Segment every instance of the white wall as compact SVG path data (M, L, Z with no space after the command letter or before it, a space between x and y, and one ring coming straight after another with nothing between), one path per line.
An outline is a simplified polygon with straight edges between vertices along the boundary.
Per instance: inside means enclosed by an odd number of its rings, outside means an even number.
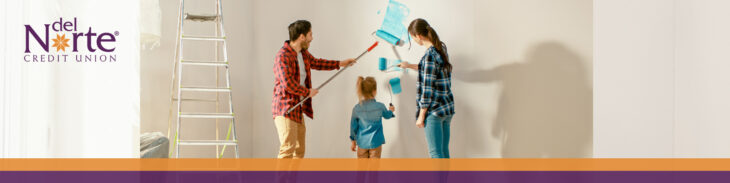
M455 68L453 82L457 113L452 124L451 152L454 157L591 157L592 144L592 96L592 16L591 1L565 0L546 2L538 0L514 1L487 0L429 1L403 0L411 10L408 21L418 17L428 20L446 43ZM337 1L333 0L293 1L276 0L272 1L224 1L225 24L230 38L231 62L234 80L233 85L242 157L269 158L276 157L279 144L271 113L271 102L274 77L272 71L275 54L288 37L287 26L295 20L304 19L312 21L314 38L310 51L316 58L343 59L357 56L375 40L370 34L379 28L383 15L387 1ZM357 76L375 76L379 83L378 101L387 103L389 98L385 90L386 76L376 69L378 57L395 58L389 47L382 44L353 67L326 86L314 100L315 119L307 121L307 158L348 158L356 156L348 149L350 109L357 102L354 85ZM169 84L174 48L176 2L163 1L163 38L161 47L155 50L142 52L142 131L165 131L169 96ZM386 141L383 158L427 158L427 148L423 131L415 127L415 72L410 72L402 78L403 92L392 100L397 109L396 118L384 121ZM426 50L414 44L411 48L399 48L400 55L412 63L417 62ZM191 133L198 137L212 133L211 125L190 123ZM313 71L313 85L319 85L335 72ZM210 150L197 150L187 157L210 157ZM205 76L201 73L190 73L196 77Z
M730 150L728 146L730 135L724 131L730 126L727 122L729 117L725 111L730 103L728 94L726 67L727 54L730 38L726 33L730 28L730 24L720 20L726 19L730 15L721 7L727 7L729 2L708 0L691 1L687 0L664 1L660 0L644 1L631 1L597 0L594 6L595 69L594 126L594 157L726 157Z
M730 2L714 0L678 0L675 2L676 30L675 65L676 69L675 82L676 101L675 126L675 144L674 153L676 157L730 157L730 133L725 129L730 129L730 113L727 112L730 107L730 75L725 68L730 68L730 34L730 22L726 21L730 17L730 13L722 7L730 7Z
M628 1L596 0L594 6L594 83L594 157L667 157L672 155L673 122L674 118L674 54L674 5L663 0Z

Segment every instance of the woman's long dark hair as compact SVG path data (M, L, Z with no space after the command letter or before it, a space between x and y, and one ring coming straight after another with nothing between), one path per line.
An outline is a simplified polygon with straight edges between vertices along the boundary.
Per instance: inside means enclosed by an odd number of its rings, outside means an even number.
M441 56L444 62L443 68L450 72L452 69L452 65L450 64L446 46L440 39L435 30L430 26L426 20L419 18L412 21L409 26L408 29L409 34L413 35L417 35L425 37L432 43L436 50Z

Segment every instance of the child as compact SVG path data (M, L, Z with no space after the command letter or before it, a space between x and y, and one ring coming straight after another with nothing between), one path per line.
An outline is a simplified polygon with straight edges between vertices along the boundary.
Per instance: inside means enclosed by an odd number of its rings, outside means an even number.
M358 158L380 158L380 156L382 149L381 145L385 143L381 118L389 119L395 117L394 113L395 109L393 105L386 109L384 104L377 102L374 98L377 92L377 83L373 77L364 78L360 76L357 81L357 92L360 102L353 108L350 127L350 138L352 142L351 149L353 152L357 151Z

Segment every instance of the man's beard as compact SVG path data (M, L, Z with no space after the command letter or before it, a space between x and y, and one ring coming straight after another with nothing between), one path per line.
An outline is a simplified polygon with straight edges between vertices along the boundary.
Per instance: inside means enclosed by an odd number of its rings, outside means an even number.
M304 50L308 49L311 42L307 43L302 43L301 45L302 49L306 49Z

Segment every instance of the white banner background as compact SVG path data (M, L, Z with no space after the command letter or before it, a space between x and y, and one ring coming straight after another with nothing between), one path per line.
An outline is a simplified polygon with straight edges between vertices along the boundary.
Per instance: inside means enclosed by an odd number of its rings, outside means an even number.
M139 80L139 32L138 27L139 1L66 0L62 1L44 0L28 0L26 1L3 1L1 17L3 23L0 32L2 39L0 50L0 123L0 157L11 158L78 158L82 157L105 158L132 158L139 157ZM25 35L25 24L31 25L41 37L44 37L43 25L58 21L62 16L65 21L77 18L78 32L88 32L89 26L97 34L92 41L93 45L99 33L120 31L115 43L104 43L117 48L112 54L117 54L117 62L77 63L72 55L76 54L101 54L100 50L90 53L86 48L86 37L80 37L78 43L79 53L72 53L69 48L63 53L68 54L68 62L35 63L24 61ZM31 53L36 54L45 53L31 36ZM54 42L50 40L56 37L52 29L49 36L49 45ZM52 46L47 54L59 54ZM64 32L69 39L73 32ZM73 47L72 38L69 44Z

